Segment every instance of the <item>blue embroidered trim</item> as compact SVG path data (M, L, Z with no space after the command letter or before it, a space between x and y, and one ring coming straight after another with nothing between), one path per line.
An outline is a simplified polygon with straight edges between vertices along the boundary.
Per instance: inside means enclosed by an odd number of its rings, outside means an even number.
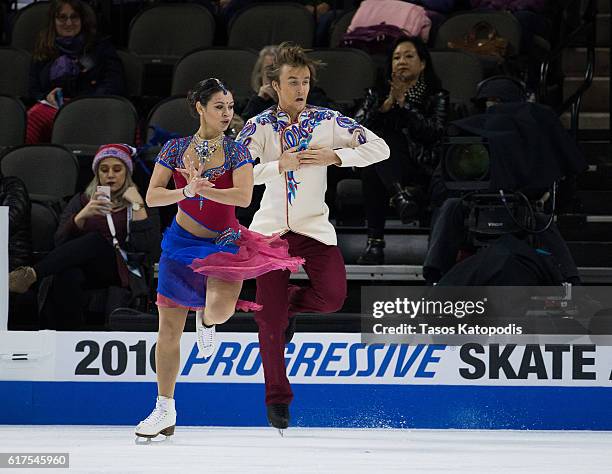
M251 136L256 132L256 123L263 126L271 125L274 131L281 134L284 142L289 149L299 145L299 150L306 150L312 138L312 134L315 128L322 122L326 120L331 120L335 117L337 113L330 109L307 106L302 112L299 117L297 123L292 123L289 115L284 111L280 110L276 107L271 107L255 117L254 122L249 121L237 139L247 146L251 141ZM287 196L288 202L291 206L295 199L300 182L296 181L293 170L287 173Z
M225 136L223 141L224 161L222 165L205 170L202 176L207 179L213 181L229 170L238 168L244 164L254 162L248 149L245 145L236 142ZM168 140L158 155L156 161L166 167L174 171L176 167L185 168L183 157L191 141L191 136Z
M231 228L227 228L218 235L215 240L215 244L222 246L226 246L235 244L235 242L239 239L241 235L241 231L236 231Z
M341 127L347 129L352 134L357 133L357 140L360 145L366 143L367 141L364 128L357 122L353 119L349 117L343 115L339 115L336 119L336 123Z
M236 169L245 164L253 161L247 147L234 141L227 137L224 137L224 151L225 159L223 164L217 167L210 168L204 172L202 176L210 181L213 181L218 178L230 169Z
M241 131L236 138L235 142L244 146L244 147L248 147L252 140L252 136L256 131L257 127L255 123L249 120L245 125Z
M296 182L293 171L289 171L287 178L287 198L290 205L292 205L293 201L296 197L298 186L302 182Z
M174 171L174 167L173 169L170 165L163 161L159 160L158 160L155 162L171 170L172 171Z
M237 169L243 166L244 165L248 164L252 164L256 161L252 159L248 159L250 160L245 160L239 163L234 169Z

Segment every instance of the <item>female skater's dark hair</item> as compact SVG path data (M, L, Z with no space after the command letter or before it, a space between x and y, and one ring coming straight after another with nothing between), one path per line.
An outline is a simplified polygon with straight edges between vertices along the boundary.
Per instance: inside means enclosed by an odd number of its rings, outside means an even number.
M199 102L204 106L206 106L212 96L217 92L221 92L225 95L230 92L223 82L216 78L209 78L197 83L187 94L187 100L190 107L190 110L193 116L197 116L196 104Z

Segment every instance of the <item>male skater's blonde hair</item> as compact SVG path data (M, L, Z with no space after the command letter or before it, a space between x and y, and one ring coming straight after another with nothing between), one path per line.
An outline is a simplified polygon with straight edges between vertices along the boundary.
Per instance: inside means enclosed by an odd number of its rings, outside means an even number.
M283 65L287 65L291 67L308 67L310 71L311 84L316 81L316 73L318 68L324 66L324 62L313 59L306 54L309 51L294 43L290 42L282 42L279 46L274 59L274 62L269 73L270 79L279 83L281 69Z

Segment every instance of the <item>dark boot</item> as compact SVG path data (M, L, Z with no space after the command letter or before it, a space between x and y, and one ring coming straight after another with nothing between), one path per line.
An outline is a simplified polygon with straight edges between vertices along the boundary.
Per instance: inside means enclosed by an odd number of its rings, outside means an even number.
M394 190L396 193L390 200L390 205L395 208L403 224L411 222L418 213L418 206L413 195L404 188L396 181L393 185Z
M288 404L275 403L267 405L267 416L269 424L275 428L280 429L286 429L289 425L290 417L289 413Z
M384 239L368 238L367 244L365 249L362 253L357 260L357 264L362 265L380 265L384 264L384 251L385 243Z

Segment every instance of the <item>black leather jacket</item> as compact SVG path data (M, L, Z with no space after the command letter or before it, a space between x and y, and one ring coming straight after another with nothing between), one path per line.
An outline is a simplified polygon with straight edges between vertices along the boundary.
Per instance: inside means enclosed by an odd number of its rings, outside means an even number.
M31 230L31 205L28 193L24 184L21 180L15 177L2 177L0 180L0 206L9 206L9 272L20 266L27 265L30 263L32 247Z
M427 96L420 108L408 103L402 107L396 106L385 113L380 112L379 109L386 97L383 93L369 89L363 104L354 117L357 121L384 138L385 134L391 132L401 133L406 139L407 152L413 161L433 171L438 160L436 149L445 132L449 113L449 93L444 90L439 90Z

